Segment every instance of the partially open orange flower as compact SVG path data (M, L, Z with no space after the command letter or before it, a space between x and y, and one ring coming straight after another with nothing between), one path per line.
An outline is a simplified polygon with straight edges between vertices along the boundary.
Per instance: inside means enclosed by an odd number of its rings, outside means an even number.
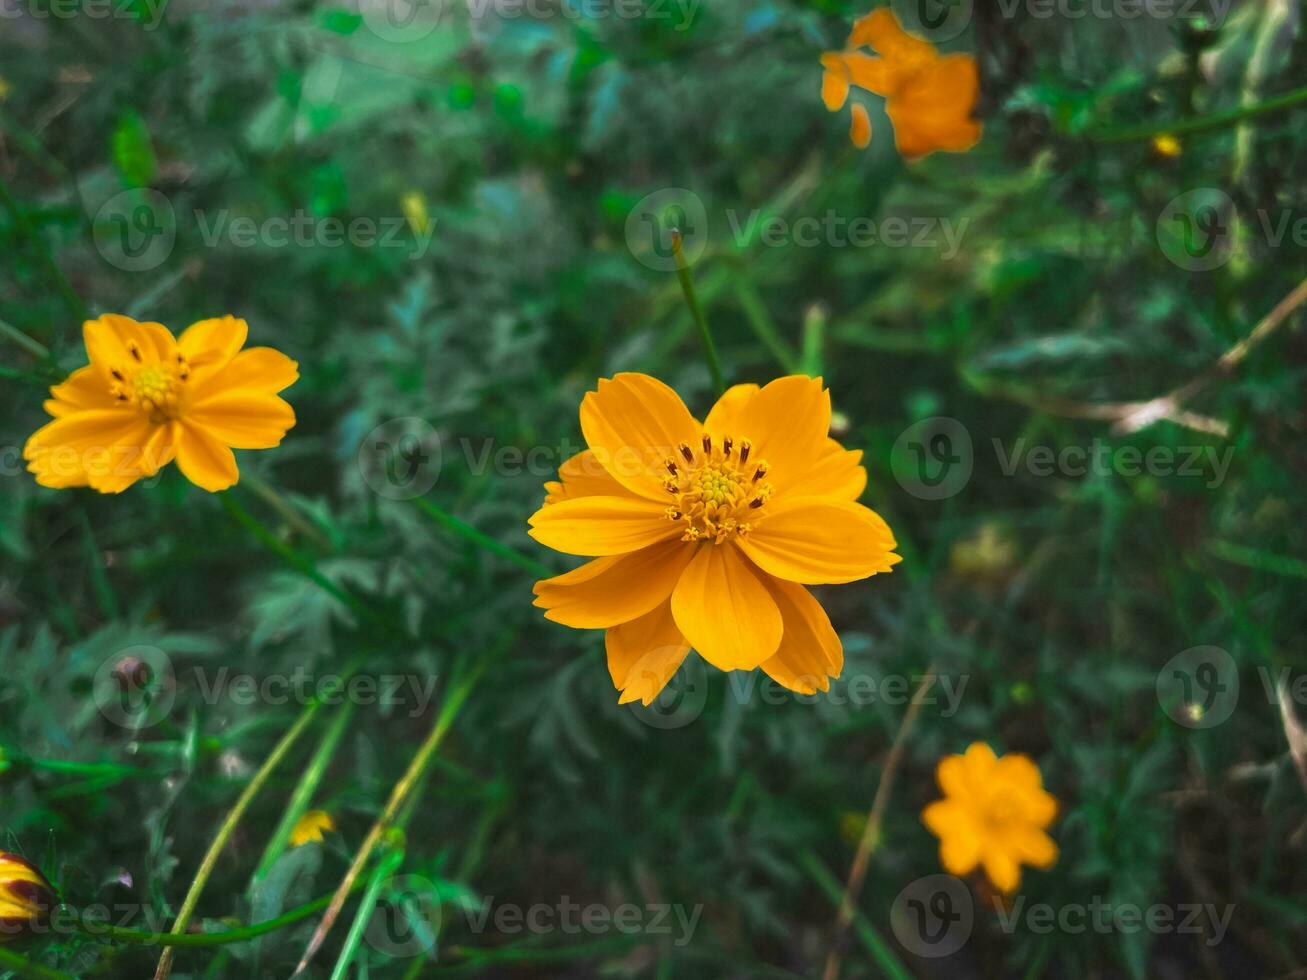
M1053 822L1058 810L1056 799L1043 788L1040 770L1030 758L1019 753L997 757L987 744L976 741L963 754L946 756L937 767L937 781L946 798L926 806L921 815L924 823L940 840L940 859L947 872L962 877L982 865L991 883L1003 892L1013 892L1019 885L1021 863L1043 868L1051 867L1058 857L1058 847L1044 830Z
M536 602L551 620L576 628L605 628L608 666L623 703L639 699L648 705L670 680L692 647L719 670L761 669L785 687L807 694L826 689L843 668L842 646L823 609L805 585L849 582L889 570L899 559L891 530L877 514L856 502L867 482L859 451L846 451L828 435L831 402L819 379L791 375L764 386L738 384L723 395L702 423L694 418L674 391L648 375L628 373L603 381L581 402L581 426L589 448L565 462L541 509L530 519L532 537L555 550L596 559L569 573L536 583Z
M23 453L39 484L54 488L89 486L103 493L118 493L175 460L187 479L206 490L218 492L236 483L239 475L232 450L276 447L295 422L294 410L277 394L298 379L297 363L270 347L242 349L247 336L247 322L228 316L196 322L177 338L160 323L139 323L124 316L108 314L84 324L83 335L90 363L53 388L44 408L55 419L30 436Z
M940 55L930 43L904 31L890 8L879 8L855 23L844 51L823 53L822 99L831 112L840 110L848 99L852 85L886 98L886 111L893 124L897 148L904 157L921 157L938 150L961 152L977 144L983 127L971 117L978 97L978 73L975 59L965 54ZM851 140L860 148L868 145L872 133L866 108L855 102L852 106ZM875 57L857 49L865 46L881 56Z

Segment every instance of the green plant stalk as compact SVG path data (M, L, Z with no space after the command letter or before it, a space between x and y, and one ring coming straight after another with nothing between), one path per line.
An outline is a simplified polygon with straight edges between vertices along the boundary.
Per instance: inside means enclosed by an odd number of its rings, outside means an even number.
M315 700L304 711L282 738L238 798L221 825L202 861L170 932L175 935L183 934L191 919L206 884L240 820L272 773L311 724L321 707L321 703ZM161 956L155 972L155 980L165 980L170 975L174 954L170 946Z
M912 975L900 961L885 941L866 919L861 910L854 906L852 922L856 933L869 954L884 973L893 980L913 980ZM806 850L799 855L799 862L836 907L840 907L843 899L843 887L822 863L815 853L810 850Z
M1099 143L1117 143L1144 140L1163 133L1179 135L1217 129L1236 124L1255 117L1280 111L1300 103L1307 102L1307 87L1303 87L1251 105L1236 107L1184 120L1176 120L1166 123L1090 131L1089 138Z
M46 966L31 961L19 954L0 946L0 967L6 968L25 980L76 980L70 975Z
M250 468L241 474L241 484L261 498L279 514L286 522L307 539L324 551L332 550L332 543L325 534L289 503L281 493Z
M548 577L552 574L546 566L474 528L441 508L424 497L417 497L413 502L422 512L439 525L454 532L480 547L496 555L512 562L530 573L543 577Z
M737 300L756 336L770 351L787 374L799 373L798 358L785 342L751 279L741 272L732 282Z
M403 849L394 849L379 862L370 876L353 921L329 980L345 980L350 965L363 938L364 931L375 907L382 888L386 882L398 869L404 858Z
M404 775L395 785L385 807L356 854L327 911L309 943L292 977L300 976L321 947L340 912L345 900L373 851L416 785L420 783L444 737L455 720L480 676L493 657L487 657L458 683L446 698L431 731L414 757Z
M47 360L52 356L49 348L24 333L0 318L0 334L22 348L36 358L42 360Z
M351 702L346 702L333 718L308 767L299 781L282 818L269 841L254 874L256 880L264 877L285 850L292 833L301 816L307 811L313 796L334 756L340 741L353 714L355 705Z
M677 275L688 307L699 334L714 387L718 395L722 394L726 389L723 373L713 338L699 302L690 268L684 256L681 232L675 228L672 233L673 251L675 259Z
M307 919L327 906L333 898L333 894L326 894L294 908L272 919L219 932L172 934L129 929L107 925L91 925L79 920L76 927L88 937L146 946L186 947L190 948L215 947L251 940Z

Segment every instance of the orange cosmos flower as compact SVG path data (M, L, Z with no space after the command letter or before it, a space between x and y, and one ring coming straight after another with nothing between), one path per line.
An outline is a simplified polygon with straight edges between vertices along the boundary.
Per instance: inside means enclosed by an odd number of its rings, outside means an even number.
M904 157L917 158L938 150L967 151L979 141L983 127L971 117L978 97L978 74L975 60L969 54L940 55L930 43L905 32L890 9L881 8L855 22L844 51L823 53L822 99L832 113L844 107L852 85L886 98L886 111L893 124L897 148ZM865 108L856 102L852 106L851 139L859 148L869 145L872 127ZM875 57L857 49L865 45L881 56Z
M232 450L276 447L295 422L294 410L276 394L296 381L299 367L294 361L270 347L242 350L247 336L247 322L228 316L196 322L177 338L160 323L139 323L124 316L109 314L83 324L84 341L90 362L53 388L44 408L55 419L29 437L23 453L39 484L54 488L89 486L103 493L118 493L175 460L186 478L207 491L220 491L236 483L239 475Z
M940 859L947 872L962 877L982 865L991 883L1003 892L1013 892L1019 885L1021 863L1041 868L1051 867L1058 857L1058 848L1045 831L1057 815L1057 800L1043 788L1040 771L1030 758L1019 753L997 757L987 744L975 742L961 755L949 755L939 762L936 778L946 797L927 806L922 813L923 822L940 840Z
M648 375L628 373L603 381L583 400L579 416L588 448L560 467L560 481L547 484L546 504L529 519L533 538L557 551L596 559L571 572L537 583L535 604L547 610L546 618L575 628L605 628L609 670L624 703L638 699L648 705L666 685L692 647L721 671L761 669L787 688L807 694L826 689L843 668L842 646L822 607L804 586L849 582L887 571L899 561L892 532L877 514L856 502L867 482L859 451L846 451L828 435L831 402L819 379L790 375L765 386L738 385L725 392L703 422L696 420L673 390Z

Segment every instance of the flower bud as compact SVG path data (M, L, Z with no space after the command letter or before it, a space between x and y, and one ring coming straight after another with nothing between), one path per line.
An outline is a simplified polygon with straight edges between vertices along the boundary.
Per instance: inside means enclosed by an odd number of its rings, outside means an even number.
M9 852L0 852L0 943L9 942L29 930L32 926L46 922L57 899L53 886L35 866L23 858Z

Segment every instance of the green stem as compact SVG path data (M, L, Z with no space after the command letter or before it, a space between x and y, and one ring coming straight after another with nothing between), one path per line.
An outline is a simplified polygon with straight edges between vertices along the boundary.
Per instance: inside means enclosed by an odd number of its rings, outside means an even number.
M75 980L70 975L31 961L17 953L0 947L0 967L4 967L25 980Z
M371 875L342 948L329 980L345 980L347 974L383 887L400 866L404 857L403 850L396 849L388 854L379 862Z
M0 318L0 334L7 338L25 350L37 359L46 360L50 358L51 352L47 347Z
M191 919L204 888L240 820L272 773L311 724L321 707L321 701L314 701L304 711L279 742L243 791L225 818L202 861L171 930L172 935L183 934ZM174 955L170 947L163 952L155 972L155 980L168 980Z
M329 551L333 549L332 543L322 531L314 525L286 500L282 494L254 471L247 469L241 476L241 483L261 498L270 506L289 524L323 551Z
M87 318L87 309L65 275L55 261L44 240L33 228L4 181L0 178L0 201L9 212L16 228L23 236L30 240L36 249L41 262L54 285L61 295L73 316L79 323Z
M1299 103L1307 101L1307 87L1303 87L1251 105L1236 107L1188 119L1114 129L1092 130L1088 134L1090 139L1103 143L1117 143L1144 140L1163 133L1178 135L1216 129L1239 123L1247 119L1283 110Z
M327 894L290 910L275 918L250 925L230 929L219 932L174 934L144 931L77 921L77 928L89 937L139 945L194 948L219 946L251 940L309 918L324 908L331 902L333 895Z
M284 851L298 820L305 813L320 782L335 753L354 711L354 702L345 702L332 720L308 767L298 783L283 815L266 848L254 875L256 880L264 877Z
M674 229L672 233L673 250L675 258L678 278L693 320L698 330L714 386L719 395L727 389L713 338L705 318L696 293L692 274L683 252L682 236L679 230Z
M415 505L436 523L456 533L480 547L512 562L530 573L546 578L552 574L546 566L474 528L424 497L414 498Z

